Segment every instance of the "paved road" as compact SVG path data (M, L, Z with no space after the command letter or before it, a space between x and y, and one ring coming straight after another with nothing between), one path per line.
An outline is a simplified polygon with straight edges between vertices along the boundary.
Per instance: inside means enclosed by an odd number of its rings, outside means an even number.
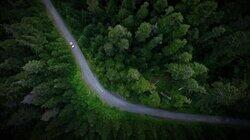
M103 87L90 69L87 61L85 57L82 53L75 39L69 31L57 11L54 7L50 0L42 0L47 9L48 12L51 16L57 29L66 40L68 43L72 42L75 44L75 48L71 48L72 53L75 58L77 63L80 67L81 72L82 74L82 78L99 96L99 97L109 105L115 107L119 108L121 110L125 111L139 114L143 114L155 117L172 120L176 120L192 122L203 122L208 123L223 124L240 125L250 127L250 121L248 120L243 120L217 116L199 115L185 113L173 112L168 111L155 108L153 108L142 105L131 103L123 99L113 95L112 93L105 89Z

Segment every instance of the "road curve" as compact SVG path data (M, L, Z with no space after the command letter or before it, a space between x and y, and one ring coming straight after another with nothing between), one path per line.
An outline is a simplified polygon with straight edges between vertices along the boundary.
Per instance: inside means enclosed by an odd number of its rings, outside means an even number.
M153 108L142 105L131 103L123 99L113 95L112 93L105 89L103 87L90 69L87 61L85 57L82 53L75 39L69 31L66 26L62 19L55 8L54 7L50 0L42 0L43 4L45 5L48 12L51 16L57 29L66 40L68 43L72 42L75 44L75 48L71 48L71 51L76 60L77 63L80 67L82 78L99 96L101 99L109 105L115 107L119 108L121 110L134 113L147 115L155 117L163 118L164 119L184 121L193 122L203 122L208 123L221 124L238 125L243 126L250 127L250 121L248 120L235 119L233 118L216 116L202 115L183 113L166 111L161 109Z

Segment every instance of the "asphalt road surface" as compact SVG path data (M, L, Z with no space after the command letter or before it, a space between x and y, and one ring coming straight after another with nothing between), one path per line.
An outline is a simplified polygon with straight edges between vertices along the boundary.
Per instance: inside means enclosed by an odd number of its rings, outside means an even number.
M192 114L176 112L172 112L160 109L150 107L142 105L131 103L119 97L114 95L114 94L103 88L99 81L90 69L87 61L85 57L79 47L75 39L69 31L64 22L53 5L50 0L42 0L43 4L45 5L47 10L49 14L53 20L55 25L58 30L68 43L73 42L74 44L74 48L73 48L69 45L71 49L72 53L75 58L77 63L80 67L80 68L82 75L82 79L88 84L91 89L95 91L96 94L98 94L102 101L106 102L110 106L119 108L121 110L134 113L147 115L160 118L171 120L175 120L193 122L203 122L208 123L221 124L238 125L250 127L250 121L248 120L237 119L228 117L213 116L205 115Z

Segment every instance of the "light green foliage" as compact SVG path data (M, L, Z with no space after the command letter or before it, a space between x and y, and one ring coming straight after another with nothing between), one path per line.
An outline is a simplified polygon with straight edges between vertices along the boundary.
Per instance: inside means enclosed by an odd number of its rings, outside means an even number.
M199 92L197 93L201 92L199 93L205 93L206 91L204 87L200 86L196 80L192 78L190 80L189 78L186 82L186 87L189 92Z
M204 74L208 72L208 70L204 65L194 62L191 66L194 71L195 71L195 75L199 75Z
M176 53L177 53L177 51L184 47L186 45L187 41L185 39L183 40L177 39L173 41L173 43L172 41L170 45L164 48L164 50L163 50L165 55L172 55Z
M172 6L168 6L168 7L165 11L166 15L168 15L174 11L174 7Z
M178 61L183 62L181 63L186 63L191 61L192 59L192 55L190 53L186 52L182 53L181 54L177 56Z
M152 90L156 88L148 82L150 81L148 81L142 77L140 77L138 81L137 80L133 86L132 84L132 88L136 93L137 94L142 94L146 92L150 92Z
M175 102L174 102L173 106L176 108L183 108L184 105L192 103L191 102L191 100L187 98L187 97L180 94L174 94L172 97Z
M117 71L112 68L109 68L107 71L106 75L111 82L115 82L120 80L121 79L119 75L119 73L117 73Z
M149 104L155 107L159 107L160 105L160 97L158 93L154 92L149 96L149 99L150 103Z
M113 49L115 46L119 51L123 52L123 51L128 49L129 47L129 41L132 35L131 34L126 28L120 25L118 25L113 28L111 28L110 26L108 35L108 39L110 43L111 44L105 45L108 49L112 45Z
M113 47L110 43L106 43L103 47L105 52L108 56L112 56L114 54Z
M142 102L148 105L155 107L159 107L161 99L160 98L160 97L157 92L153 92L148 98L143 99L143 101Z
M126 39L121 39L117 44L118 47L123 49L120 50L127 50L129 47L129 41Z
M138 29L136 33L136 39L140 42L144 42L150 35L152 28L151 24L145 22L141 23L141 24Z
M133 80L139 80L139 79L141 76L138 70L130 68L128 71L128 78L131 78Z
M120 25L118 25L113 28L109 28L109 31L108 36L110 40L113 44L115 44L120 40L118 39L125 38L129 39L131 37L131 33L127 31L127 29Z
M43 72L44 72L44 66L45 66L43 62L34 60L33 60L31 61L30 61L26 64L25 65L23 68L25 71L26 72L29 74L37 74Z
M155 37L151 40L150 41L146 46L149 48L153 48L157 46L158 44L162 44L162 41L163 37L160 33L160 35Z
M185 34L186 36L186 32L187 33L190 26L185 24L181 24L177 29L173 31L173 38L180 38L184 36Z
M174 80L185 80L191 78L195 73L195 72L189 65L183 64L178 64L172 63L168 65L168 70L171 74L171 75Z

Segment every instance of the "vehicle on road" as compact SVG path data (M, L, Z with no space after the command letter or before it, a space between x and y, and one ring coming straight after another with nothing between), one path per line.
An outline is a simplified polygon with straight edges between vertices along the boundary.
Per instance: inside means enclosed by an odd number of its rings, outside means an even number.
M73 42L70 42L70 45L73 49L75 46Z
M82 80L88 84L90 88L92 88L95 93L99 95L99 97L109 105L113 107L116 107L121 110L124 111L152 116L155 117L168 119L172 120L176 120L194 122L202 122L220 124L228 124L237 125L250 126L250 122L249 120L245 120L237 119L229 117L225 117L205 115L191 114L189 113L173 112L157 108L154 108L142 105L136 104L131 103L119 97L115 96L115 92L113 95L113 93L109 91L104 89L89 67L89 66L86 59L82 53L80 49L71 52L75 57L76 58L76 62L78 65L82 75ZM44 3L48 10L52 16L55 22L54 22L59 31L62 33L66 40L74 40L72 34L71 34L56 10L50 0L43 0ZM73 42L70 42L71 47L74 48L75 46ZM178 89L182 91L182 88Z

